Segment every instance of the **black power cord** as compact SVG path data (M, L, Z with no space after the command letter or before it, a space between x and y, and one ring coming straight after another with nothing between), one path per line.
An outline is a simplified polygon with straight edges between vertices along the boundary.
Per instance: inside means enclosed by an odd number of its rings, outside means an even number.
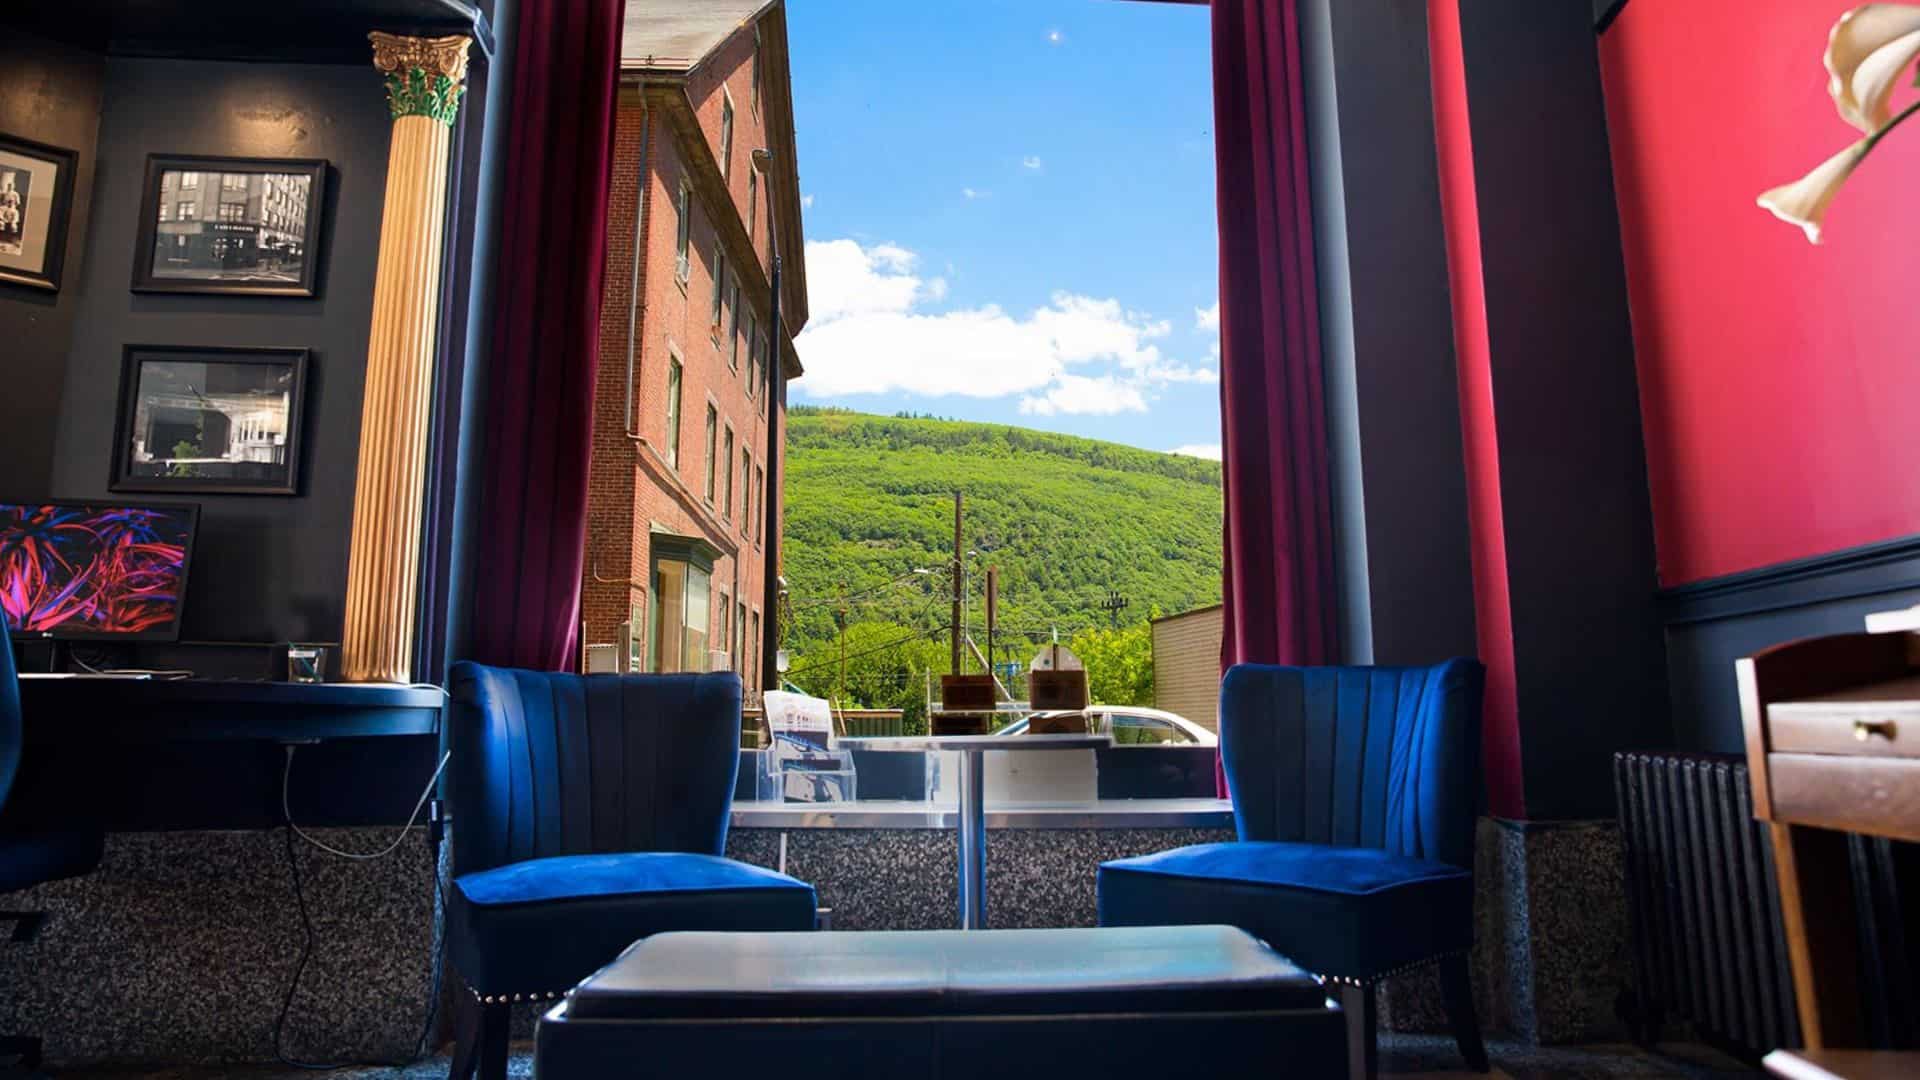
M442 949L434 948L430 966L427 1008L412 1060L392 1062L349 1061L329 1063L306 1062L289 1057L284 1048L285 1027L303 975L315 948L315 932L304 893L304 884L294 843L296 835L323 851L342 857L365 859L383 857L397 849L400 841L373 855L356 855L329 847L303 832L292 818L290 806L290 778L295 745L287 745L283 781L283 825L284 848L303 934L302 947L274 1024L273 1041L275 1058L286 1067L310 1071L330 1071L360 1067L407 1068L425 1057L437 1017L443 977ZM439 848L441 833L437 806L428 829L436 910L444 910L445 903L439 878ZM421 799L401 832L401 839L413 824L446 763L448 758L444 754Z

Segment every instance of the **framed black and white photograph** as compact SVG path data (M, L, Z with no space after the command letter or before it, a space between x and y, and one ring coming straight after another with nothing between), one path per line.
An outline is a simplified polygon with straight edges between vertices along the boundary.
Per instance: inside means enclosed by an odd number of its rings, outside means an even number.
M132 283L133 291L181 293L315 297L327 166L324 160L228 158L150 155L147 164Z
M250 348L131 346L125 348L111 483L113 491L293 495L298 489L308 350L293 348Z
M77 159L75 152L0 133L0 281L54 291L60 286Z

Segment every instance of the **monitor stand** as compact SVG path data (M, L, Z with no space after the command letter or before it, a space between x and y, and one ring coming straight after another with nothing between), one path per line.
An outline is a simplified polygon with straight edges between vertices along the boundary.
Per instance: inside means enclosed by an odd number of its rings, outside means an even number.
M51 674L61 674L67 672L72 665L71 649L69 643L63 640L48 639L49 648L47 672Z

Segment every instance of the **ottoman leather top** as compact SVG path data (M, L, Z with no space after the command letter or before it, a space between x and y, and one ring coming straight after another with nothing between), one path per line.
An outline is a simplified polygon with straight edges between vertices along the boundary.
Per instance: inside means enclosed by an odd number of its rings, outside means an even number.
M578 1019L863 1017L1087 1014L1125 1012L1227 1012L1319 1008L1327 997L1316 981L1243 931L1225 925L970 931L736 933L668 932L642 940L576 989L566 1009Z

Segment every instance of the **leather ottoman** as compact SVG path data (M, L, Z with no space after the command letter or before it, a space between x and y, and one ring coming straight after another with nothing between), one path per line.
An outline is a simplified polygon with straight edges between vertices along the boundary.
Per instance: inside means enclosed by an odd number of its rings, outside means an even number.
M579 986L538 1024L535 1069L537 1080L583 1080L604 1077L698 1077L702 1080L803 1076L835 1080L1012 1080L1018 1078L1113 1080L1182 1077L1337 1077L1346 1073L1345 1019L1314 980L1244 932L1223 925L980 931L765 933L669 932L646 938Z

